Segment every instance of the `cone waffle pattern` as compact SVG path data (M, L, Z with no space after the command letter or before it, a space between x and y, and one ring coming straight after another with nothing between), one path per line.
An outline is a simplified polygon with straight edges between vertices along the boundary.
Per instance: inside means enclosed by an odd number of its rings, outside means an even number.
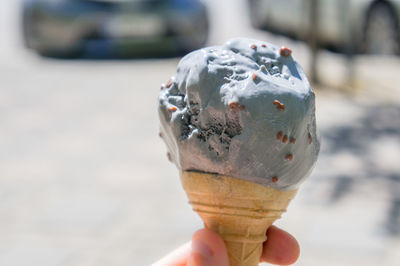
M254 266L259 264L259 260L262 252L262 245L266 238L266 231L271 224L285 212L290 201L295 195L297 191L282 191L239 179L221 175L198 172L184 171L181 175L182 184L189 198L189 202L193 208L203 220L205 227L217 232L224 240L227 248L231 266Z

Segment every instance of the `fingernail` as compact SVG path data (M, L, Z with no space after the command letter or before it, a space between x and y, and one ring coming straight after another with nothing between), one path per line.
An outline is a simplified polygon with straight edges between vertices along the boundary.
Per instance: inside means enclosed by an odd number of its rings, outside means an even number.
M214 254L211 248L202 240L198 238L192 240L192 251L200 254L207 258L211 258L213 255Z

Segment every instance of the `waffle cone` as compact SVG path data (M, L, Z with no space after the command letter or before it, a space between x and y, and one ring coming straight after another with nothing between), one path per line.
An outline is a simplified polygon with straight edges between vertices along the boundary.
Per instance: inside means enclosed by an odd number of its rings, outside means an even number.
M212 174L200 172L186 171L181 173L181 181L194 211L196 211L203 221L205 227L216 232L223 238L226 245L231 266L253 266L258 265L262 251L264 241L266 241L266 231L271 224L285 212L290 201L295 195L298 190L286 191L281 191L254 183L231 177L216 174Z

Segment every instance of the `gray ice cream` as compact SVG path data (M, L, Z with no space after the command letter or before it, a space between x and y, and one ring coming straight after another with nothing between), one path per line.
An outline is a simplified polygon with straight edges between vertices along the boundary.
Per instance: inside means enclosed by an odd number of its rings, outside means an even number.
M161 124L161 135L167 146L169 157L181 171L192 170L220 174L243 179L283 190L296 189L309 174L316 161L319 150L319 141L316 130L314 94L300 65L292 59L290 48L280 48L268 43L249 39L237 38L229 41L223 46L210 47L195 51L185 56L178 65L176 76L171 78L167 83L162 85L159 101L159 112Z

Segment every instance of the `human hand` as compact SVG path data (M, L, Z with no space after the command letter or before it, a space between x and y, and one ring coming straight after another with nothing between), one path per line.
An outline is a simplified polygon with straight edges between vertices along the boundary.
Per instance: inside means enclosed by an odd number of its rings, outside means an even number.
M216 233L208 229L201 229L194 234L191 243L189 242L171 253L161 260L151 266L229 266L229 261L225 245L221 237ZM275 226L271 226L267 232L267 241L263 243L263 251L259 262L266 262L281 265L286 265L293 264L299 256L300 250L299 246L295 238L286 232L280 229Z

